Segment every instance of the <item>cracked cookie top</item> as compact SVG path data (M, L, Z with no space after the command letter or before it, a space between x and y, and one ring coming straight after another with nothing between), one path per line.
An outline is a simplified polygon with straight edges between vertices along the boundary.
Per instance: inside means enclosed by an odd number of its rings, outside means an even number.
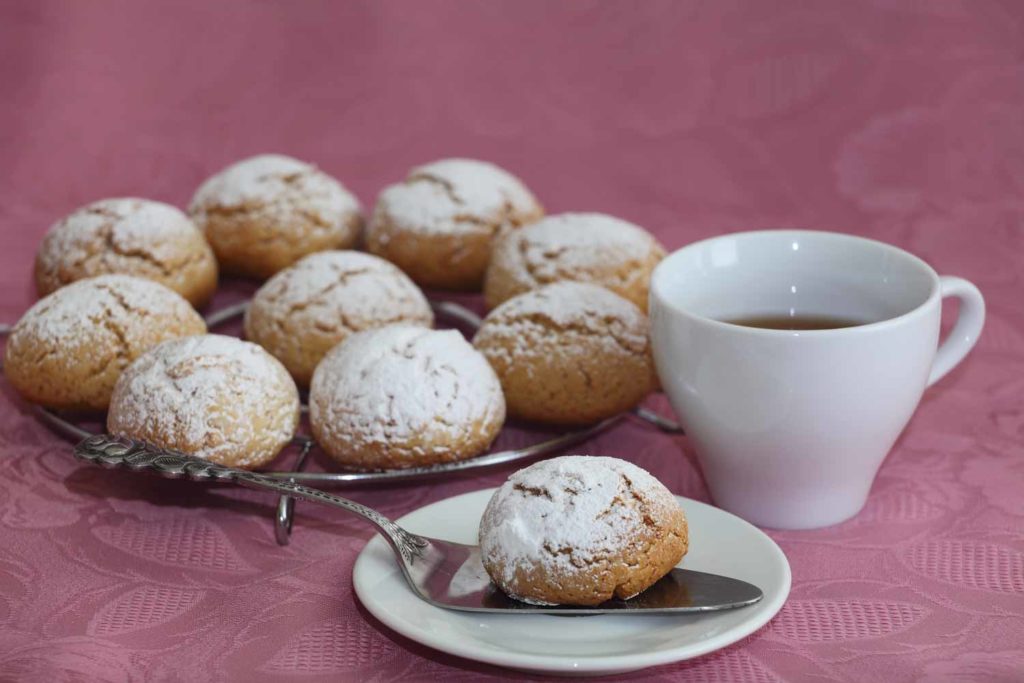
M392 225L406 230L428 234L436 233L484 232L492 235L506 225L514 223L521 217L537 213L538 202L520 180L493 164L469 159L447 159L414 168L404 182L390 186L382 192L377 205L377 211L386 215Z
M447 159L414 168L404 181L386 188L378 199L367 239L369 250L395 263L423 286L460 289L479 288L490 256L491 242L496 235L536 220L543 215L543 209L532 194L519 179L493 164L469 159Z
M355 251L328 251L309 255L273 277L257 291L245 316L245 332L248 339L261 345L284 364L300 386L308 386L316 366L329 350L354 332L400 323L428 327L433 324L433 313L424 295L401 270L381 258Z
M510 414L523 419L558 424L588 424L632 408L652 389L654 374L649 338L649 325L646 315L632 303L604 288L591 284L567 281L548 285L514 297L490 312L475 335L473 343L486 357L500 378Z
M143 440L156 445L177 450L228 466L250 468L269 462L294 435L299 419L299 398L296 386L281 363L256 344L221 335L202 335L165 342L144 353L121 376L114 389L107 420L108 431L113 434Z
M182 297L162 285L147 279L123 275L103 275L76 281L43 298L28 310L14 328L7 342L4 369L11 384L28 400L54 408L102 410L107 407L116 381L124 369L147 349L165 340L205 333L205 322Z
M336 180L312 165L284 155L266 154L239 161L206 180L195 193L188 211L204 232L223 268L232 273L266 278L311 252L351 247L358 239L363 223L359 201Z
M607 215L595 213L567 213L547 217L518 231L507 233L497 240L484 283L485 302L490 309L513 296L544 285L567 280L589 282L604 286L629 300L646 312L650 277L653 269L665 254L664 249L648 232L629 222Z
M314 372L310 392L310 419L315 438L330 456L351 467L367 469L414 467L467 458L483 452L496 437L504 421L505 405L498 380L485 359L455 330L438 331L403 325L395 325L353 334L329 352Z
M523 601L540 604L595 605L612 598L628 599L653 584L679 562L688 548L688 531L683 511L671 493L648 472L628 462L611 457L565 456L539 462L513 474L493 495L481 519L479 535L483 564L494 582L509 595Z
M165 203L137 198L113 198L97 201L76 210L51 227L40 245L35 262L35 279L38 292L42 297L74 281L103 274L119 274L134 275L157 281L182 295L195 306L205 304L217 285L217 265L212 251L201 232L183 212Z

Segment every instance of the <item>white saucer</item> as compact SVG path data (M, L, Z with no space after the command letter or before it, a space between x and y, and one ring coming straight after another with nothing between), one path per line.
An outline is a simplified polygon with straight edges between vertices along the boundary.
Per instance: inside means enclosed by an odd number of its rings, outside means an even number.
M371 614L393 630L421 644L460 657L521 670L566 674L604 674L619 673L696 657L732 644L760 628L778 612L789 594L791 579L789 563L780 548L760 530L730 513L693 500L677 497L688 516L691 548L680 566L734 577L756 584L765 593L762 601L750 607L698 616L618 616L566 617L543 615L462 613L434 607L416 597L407 586L389 546L379 534L369 542L359 556L353 570L354 591ZM411 532L462 543L477 543L478 522L494 488L453 497L424 507L396 521Z

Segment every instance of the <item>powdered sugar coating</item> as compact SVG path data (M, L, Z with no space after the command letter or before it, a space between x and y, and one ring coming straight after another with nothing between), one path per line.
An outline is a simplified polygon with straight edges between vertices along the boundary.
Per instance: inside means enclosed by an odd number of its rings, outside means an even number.
M29 399L52 407L106 409L116 380L124 368L148 348L170 338L203 333L206 329L204 321L182 297L160 284L147 279L124 275L104 275L76 281L41 299L26 312L12 330L5 351L5 371L12 384Z
M430 327L433 323L433 313L424 295L400 269L381 258L357 251L326 251L309 255L273 277L256 293L246 315L245 328L247 338L260 344L285 364L300 385L307 385L317 364L330 349L354 332L399 323Z
M377 213L399 229L422 233L494 233L517 222L519 215L533 215L539 212L538 201L519 179L493 164L476 160L455 158L442 160L414 168L404 182L386 188L378 198ZM372 231L385 243L389 237L387 232L381 233L376 221Z
M222 335L203 335L165 342L145 353L123 373L114 390L107 423L110 432L182 451L219 463L239 467L253 467L271 460L294 435L299 420L299 398L297 388L283 366L258 345Z
M680 507L674 497L661 483L642 468L617 458L572 455L545 460L516 472L495 492L481 519L479 535L482 559L492 579L507 593L521 600L543 604L555 604L561 601L538 600L536 595L565 584L582 584L599 579L612 570L637 539L660 529L664 538L679 534ZM523 594L527 577L537 593Z
M105 228L109 227L109 245L119 253L140 252L158 262L164 262L175 257L177 250L173 246L174 241L186 237L197 237L201 239L201 234L185 214L175 207L161 202L135 198L111 198L94 202L71 213L53 226L44 238L39 256L45 266L55 267L58 255L63 262L80 262L91 256L88 249Z
M327 251L308 255L288 269L271 278L256 294L253 301L267 307L275 318L284 318L289 312L300 310L307 313L312 324L323 329L346 328L357 332L362 320L384 321L409 317L424 319L428 324L432 317L430 306L422 292L395 265L372 255L355 251ZM343 313L336 310L344 306Z
M360 211L359 201L337 181L313 165L288 156L276 154L263 154L239 161L206 180L198 189L189 209L205 219L204 212L213 206L221 210L256 205L293 204L301 200L302 210L313 212L322 223L337 224L345 214Z
M362 468L415 466L471 457L486 449L504 422L505 406L498 379L485 359L456 331L434 331L401 324L353 334L327 354L314 373L310 393L310 418L315 438L326 451L341 462Z
M477 348L487 348L486 353L510 364L533 356L551 354L551 336L558 335L557 344L566 356L594 353L593 344L607 348L609 352L641 355L649 353L649 324L643 312L626 300L603 287L586 283L563 281L530 291L507 301L489 313L474 339Z
M647 317L632 303L597 285L566 281L529 291L507 301L487 315L473 340L474 345L485 355L500 379L510 415L525 420L563 425L590 424L634 407L651 391L654 375Z
M477 292L481 288L496 235L536 220L543 215L543 209L518 179L492 164L466 159L447 159L413 169L405 181L387 188L379 196L366 240L367 250L393 262L421 286Z
M136 198L113 198L97 201L76 210L52 226L44 238L37 253L35 271L37 286L41 294L46 294L73 281L92 276L115 273L135 275L158 281L183 295L195 304L203 303L216 285L217 270L215 259L201 232L182 211L166 203Z
M208 179L197 191L189 207L189 212L206 235L225 271L267 278L307 254L326 249L348 248L357 241L363 223L359 201L336 180L310 164L282 155L266 154L239 161Z
M123 329L123 334L130 337L136 333L135 324L140 318L155 317L181 318L192 320L199 319L198 315L185 300L158 283L142 278L124 275L104 275L78 281L39 301L26 312L14 329L20 333L31 333L36 342L51 346L60 345L71 350L93 342L83 333L90 325L103 324L104 318Z
M533 224L502 236L496 243L485 285L485 295L489 306L493 307L519 293L558 281L571 280L600 284L631 300L645 311L647 289L652 269L664 255L664 250L650 234L638 226L611 216L595 213L567 213L546 217Z

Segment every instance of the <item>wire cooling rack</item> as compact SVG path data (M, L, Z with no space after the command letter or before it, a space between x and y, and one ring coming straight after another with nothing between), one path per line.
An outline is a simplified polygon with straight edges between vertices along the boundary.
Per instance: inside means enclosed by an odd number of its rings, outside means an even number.
M466 472L518 461L526 461L555 453L598 434L631 415L640 419L665 432L682 434L682 428L674 421L639 406L629 413L623 413L584 428L559 433L539 442L518 448L495 451L474 458L431 466L400 469L370 471L341 469L322 472L308 472L306 468L316 444L308 435L297 435L276 462L291 462L291 470L260 470L265 474L280 479L331 487L423 481L458 472ZM51 430L63 437L77 442L92 437L94 433L82 427L75 418L38 406L33 406L34 415ZM430 300L430 305L439 318L453 323L465 332L475 332L483 322L478 315L460 304L450 301ZM294 521L295 500L287 495L280 495L274 518L274 537L281 546L289 543ZM244 301L225 307L205 317L207 327L211 330L243 316L250 302ZM0 324L0 338L6 337L13 329L12 325ZM307 409L304 404L302 410L305 415Z

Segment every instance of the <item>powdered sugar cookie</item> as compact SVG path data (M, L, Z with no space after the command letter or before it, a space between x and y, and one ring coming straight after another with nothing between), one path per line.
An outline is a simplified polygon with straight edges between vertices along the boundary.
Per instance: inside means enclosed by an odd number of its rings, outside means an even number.
M510 415L527 420L558 424L589 424L632 408L656 386L649 337L649 322L643 312L629 301L597 285L573 282L560 282L524 293L503 303L485 318L473 341L475 347L485 355L500 379Z
M323 250L349 248L357 242L363 223L359 202L339 182L312 165L287 156L270 154L257 156L237 162L205 181L197 191L188 210L210 243L222 268L231 273L266 278L310 253Z
M245 317L246 337L262 346L281 361L301 387L307 387L316 366L330 349L355 332L400 323L428 327L433 324L433 313L424 295L402 271L390 263L373 255L352 251L327 251L309 255L272 277L255 295Z
M627 599L647 589L676 565L688 550L688 529L683 511L671 493L647 471L622 460L607 457L565 456L539 462L513 474L494 494L481 519L479 535L482 563L493 581L511 597L534 604L597 605L612 598Z
M169 204L137 198L115 198L94 202L73 212L53 226L44 237L36 256L34 273L37 291L44 296L67 284L84 278L107 274L135 275L156 281L175 291L197 307L207 302L216 288L218 275L216 259L201 232L184 213Z
M111 401L107 421L108 431L113 434L145 441L158 446L176 450L225 465L242 468L256 467L271 461L294 435L298 424L300 407L297 388L283 366L258 345L222 335L202 335L163 343L146 352L125 371L117 382Z
M309 396L311 429L318 443L332 458L350 467L369 469L414 467L470 458L485 451L501 429L506 412L499 381L485 359L456 331L433 331L401 324L353 334L327 354L314 373Z
M116 382L123 370L146 350L164 340L205 333L205 322L182 297L157 282L127 275L103 275L74 282L41 299L24 314L12 331L5 349L4 371L12 386L27 400L53 408L88 410L106 410Z
M490 258L494 238L499 234L537 220L543 215L543 209L529 190L515 177L493 164L467 159L446 159L413 169L405 181L387 188L380 194L367 235L367 249L396 264L421 286L463 290L479 290Z

